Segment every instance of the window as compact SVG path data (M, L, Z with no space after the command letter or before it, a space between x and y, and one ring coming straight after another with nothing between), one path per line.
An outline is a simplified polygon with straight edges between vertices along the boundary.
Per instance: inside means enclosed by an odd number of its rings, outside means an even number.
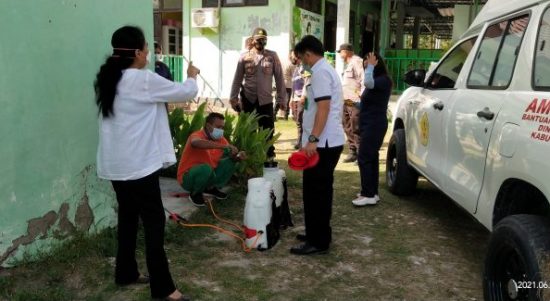
M535 90L543 90L550 91L550 19L550 9L547 9L544 14L539 25L539 29L536 46L533 77L533 85Z
M220 6L225 7L246 6L267 6L268 4L268 0L220 0L222 5ZM218 5L218 0L202 0L202 7L217 7Z
M428 87L438 89L450 89L454 87L464 63L476 40L476 36L463 42L453 49L449 55L439 65L428 82Z
M295 5L300 8L319 14L323 13L322 12L321 0L296 0L296 1Z
M476 56L468 81L468 87L474 88L506 89L510 83L518 54L520 50L522 40L529 21L529 15L524 15L519 17L494 24L488 27L486 31Z

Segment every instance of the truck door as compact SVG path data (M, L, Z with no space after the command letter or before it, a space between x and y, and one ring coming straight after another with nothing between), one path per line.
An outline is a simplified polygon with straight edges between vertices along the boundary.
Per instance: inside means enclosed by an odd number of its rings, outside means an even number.
M446 113L444 127L448 141L446 145L446 158L443 165L447 181L444 185L446 193L470 212L475 212L482 185L488 146L495 121L501 108L509 93L507 89L513 76L516 59L521 49L521 44L529 19L527 14L487 26L474 58L465 88L459 88L456 92L453 104Z
M426 83L426 88L409 100L410 114L408 120L407 141L410 161L428 177L431 182L440 188L444 181L442 162L446 157L446 140L443 128L445 113L452 108L456 92L455 86L463 65L475 41L474 37L460 43L449 52L438 65Z

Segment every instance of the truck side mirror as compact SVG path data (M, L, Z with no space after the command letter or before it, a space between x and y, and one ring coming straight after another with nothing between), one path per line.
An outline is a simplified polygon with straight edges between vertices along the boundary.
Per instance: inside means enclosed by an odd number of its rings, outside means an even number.
M421 69L417 69L409 71L405 74L405 78L404 80L408 85L418 87L423 87L426 74L426 71Z

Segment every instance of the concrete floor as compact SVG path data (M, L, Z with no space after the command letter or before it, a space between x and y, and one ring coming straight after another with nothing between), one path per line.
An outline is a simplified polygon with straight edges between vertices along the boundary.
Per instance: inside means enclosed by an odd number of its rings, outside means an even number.
M192 213L198 208L191 203L191 202L188 198L186 193L176 180L177 179L161 177L160 180L161 194L163 202L165 208L172 212L179 214L185 218L189 218ZM175 194L184 194L180 196L176 196Z

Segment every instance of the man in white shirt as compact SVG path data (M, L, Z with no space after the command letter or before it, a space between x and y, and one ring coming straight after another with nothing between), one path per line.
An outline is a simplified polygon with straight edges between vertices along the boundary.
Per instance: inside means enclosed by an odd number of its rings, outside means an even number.
M323 57L324 52L323 43L313 36L309 35L304 37L295 47L294 51L297 57L300 58L306 69L310 69L311 79L306 87L307 93L307 98L304 105L302 145L304 150L308 156L318 153L320 161L313 167L303 171L303 193L305 228L306 233L296 236L303 243L290 249L291 254L302 255L323 254L328 252L332 237L330 223L332 207L334 171L337 164L345 142L345 136L342 123L343 93L340 78L334 69Z

